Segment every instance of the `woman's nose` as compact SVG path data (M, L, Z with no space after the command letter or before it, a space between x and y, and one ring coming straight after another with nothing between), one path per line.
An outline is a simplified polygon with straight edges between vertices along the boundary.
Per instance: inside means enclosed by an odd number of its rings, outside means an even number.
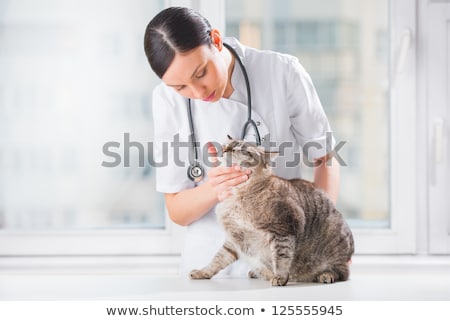
M206 86L198 85L194 86L193 85L191 91L194 99L201 99L206 97Z

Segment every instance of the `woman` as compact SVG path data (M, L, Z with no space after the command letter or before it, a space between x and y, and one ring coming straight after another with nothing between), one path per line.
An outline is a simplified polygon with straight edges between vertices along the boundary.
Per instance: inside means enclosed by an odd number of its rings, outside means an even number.
M157 168L157 190L165 194L165 200L170 218L179 225L188 226L182 263L182 273L186 275L191 269L200 268L207 264L223 243L224 233L215 219L214 206L228 196L230 188L246 181L251 172L237 166L227 167L223 166L211 167L203 159L202 164L208 169L205 179L197 184L186 176L192 151L188 142L191 133L187 111L190 98L193 123L201 161L212 149L208 142L223 143L228 135L240 138L243 125L247 119L247 91L243 71L232 51L236 52L243 63L247 72L252 95L252 117L266 146L281 151L273 170L275 174L285 178L301 177L299 154L314 162L314 181L336 201L338 191L339 171L337 162L326 165L327 154L326 143L331 129L311 80L296 58L288 55L245 47L234 38L223 38L217 29L213 29L204 17L189 8L172 7L162 11L148 24L144 39L145 51L152 69L163 81L153 91L153 112L155 131L155 160L168 162L168 166ZM247 267L244 263L237 261L221 274L245 275ZM254 140L255 132L250 130L245 140Z

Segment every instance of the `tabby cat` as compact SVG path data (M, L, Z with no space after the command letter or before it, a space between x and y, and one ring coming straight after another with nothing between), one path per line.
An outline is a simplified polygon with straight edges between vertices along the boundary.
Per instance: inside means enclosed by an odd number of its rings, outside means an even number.
M222 247L207 266L200 270L192 270L189 276L193 279L208 279L238 259L246 259L253 269L249 273L249 277L254 278L262 277L275 286L284 286L289 282L311 282L330 283L347 280L350 274L349 263L354 252L354 243L351 230L333 203L322 190L315 187L313 183L302 179L287 180L271 174L270 157L262 148L240 140L231 139L223 148L223 158L244 168L249 168L253 171L246 182L235 187L232 196L219 203L216 208L217 217L226 231L226 239Z

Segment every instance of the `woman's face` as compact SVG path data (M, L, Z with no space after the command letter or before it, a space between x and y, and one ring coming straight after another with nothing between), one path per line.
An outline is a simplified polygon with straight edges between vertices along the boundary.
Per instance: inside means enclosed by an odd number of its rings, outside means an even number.
M227 88L228 82L228 65L217 45L202 45L186 53L177 53L173 61L162 78L163 81L183 96L192 99L200 99L210 102L218 101L221 97L230 95L230 88Z

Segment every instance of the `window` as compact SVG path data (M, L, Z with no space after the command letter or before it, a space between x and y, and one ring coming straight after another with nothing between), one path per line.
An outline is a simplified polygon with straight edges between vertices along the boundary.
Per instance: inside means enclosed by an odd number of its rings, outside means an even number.
M0 256L73 255L113 255L140 256L178 254L181 248L182 230L165 219L161 195L154 192L153 169L145 164L140 167L141 145L145 156L150 152L145 144L152 141L151 90L158 81L149 70L142 47L143 31L150 18L166 5L190 6L202 13L226 35L237 37L246 45L289 53L298 57L312 77L338 141L346 142L340 154L348 166L342 168L339 207L352 225L359 254L450 253L448 137L449 48L448 1L431 1L385 0L357 1L257 0L174 0L117 2L99 1L46 1L45 7L32 0L0 0L0 170ZM109 142L107 151L121 158L122 166L101 166L102 162L111 163L115 158L103 148ZM434 33L421 55L416 55L416 45ZM416 13L422 24L416 24ZM426 96L424 87L431 90Z
M47 1L44 6L39 1L23 0L16 1L0 0L0 141L0 237L7 239L0 248L0 254L49 254L139 254L170 253L176 251L172 245L177 240L165 218L162 194L155 193L154 172L146 158L152 156L147 144L152 141L151 91L159 81L150 70L143 49L143 34L149 19L164 7L164 1L150 1L140 0L111 2L107 1ZM42 247L27 246L41 242Z
M399 119L396 113L406 103L404 90L408 90L408 83L398 79L395 87L389 85L395 75L390 73L399 49L397 35L400 31L401 20L414 27L414 9L408 9L400 14L399 8L407 3L400 1L345 1L269 0L264 2L228 0L226 6L227 35L237 37L243 44L278 51L295 55L310 74L318 92L338 142L346 142L340 153L347 165L341 168L341 190L338 205L357 235L358 253L387 252L404 253L414 251L413 237L415 213L413 209L402 219L405 208L401 197L415 192L395 185L402 175L413 168L404 167L400 170L397 166L400 149L404 154L406 146L415 148L409 144L398 146L397 134L408 132L413 134L414 114L409 113L411 117ZM413 64L407 64L404 71L414 78ZM250 23L256 32L248 33L241 32ZM398 246L389 246L395 240ZM382 245L381 239L387 243ZM391 44L394 50L390 52ZM310 178L311 173L305 173Z

